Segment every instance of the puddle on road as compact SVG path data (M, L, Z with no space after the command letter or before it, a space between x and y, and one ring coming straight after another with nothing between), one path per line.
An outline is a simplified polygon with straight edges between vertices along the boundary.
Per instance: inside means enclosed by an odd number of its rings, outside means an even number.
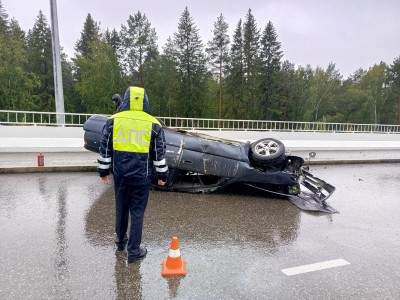
M328 217L315 213L305 213L286 200L228 191L210 195L203 195L152 191L145 219L143 241L150 253L142 262L127 266L124 254L114 254L114 195L112 185L102 185L95 173L81 173L2 175L0 182L0 229L2 240L0 247L0 270L2 277L0 284L0 298L66 298L133 298L142 299L195 298L259 298L268 291L271 295L278 295L281 291L271 280L287 261L286 266L294 259L294 255L310 255L328 242L337 239L342 243L354 243L352 235L343 237L342 232L349 228L354 231L366 224L374 224L374 228L369 227L369 234L380 233L384 227L393 226L392 221L400 205L395 199L399 199L397 165L386 164L379 166L313 166L314 172L338 188L328 202L339 210L340 214ZM182 278L162 278L161 273L161 262L167 258L172 236L178 236L182 257L187 263L187 276ZM384 233L378 242L385 246ZM363 245L368 246L369 239L363 239Z

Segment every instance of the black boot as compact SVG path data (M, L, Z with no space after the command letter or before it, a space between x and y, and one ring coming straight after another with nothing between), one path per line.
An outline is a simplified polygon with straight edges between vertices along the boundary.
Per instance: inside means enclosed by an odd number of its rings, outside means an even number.
M128 254L128 264L132 263L141 259L145 258L145 257L147 254L147 249L145 247L141 247L140 250L139 254L134 256L129 256Z

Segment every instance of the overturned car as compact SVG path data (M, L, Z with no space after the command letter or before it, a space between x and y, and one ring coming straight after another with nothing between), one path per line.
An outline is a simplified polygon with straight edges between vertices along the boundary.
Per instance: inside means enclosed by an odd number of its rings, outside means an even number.
M163 126L166 142L166 159L169 169L169 176L165 187L160 187L154 184L154 188L163 190L185 192L204 193L213 192L237 184L245 185L260 191L277 194L288 198L292 203L305 210L333 213L338 212L325 202L335 190L335 187L309 173L304 165L304 158L288 155L282 142L276 139L270 138L261 139L252 143L247 143L217 138L212 136ZM87 120L84 125L84 147L88 150L98 153L102 129L108 117L100 115L94 115Z

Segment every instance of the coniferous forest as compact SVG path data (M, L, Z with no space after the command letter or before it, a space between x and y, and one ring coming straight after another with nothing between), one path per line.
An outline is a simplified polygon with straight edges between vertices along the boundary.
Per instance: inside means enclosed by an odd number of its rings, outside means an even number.
M100 22L88 14L82 28L80 38L76 41L74 57L70 58L62 53L62 65L65 111L73 113L96 113L111 114L115 111L111 98L114 93L123 94L128 85L137 85L145 88L150 99L153 115L168 117L184 117L332 122L370 123L375 124L400 124L400 55L391 62L378 62L366 70L360 68L347 78L343 78L333 62L326 67L297 66L285 59L273 22L258 24L250 8L237 23L232 37L227 34L229 28L222 13L215 21L212 40L202 41L195 21L186 6L177 22L176 31L169 37L165 45L157 45L157 33L144 13L139 11L130 16L119 29L100 28ZM0 1L0 110L55 111L51 31L49 22L40 10L32 28L25 32L14 18L6 18L6 9Z

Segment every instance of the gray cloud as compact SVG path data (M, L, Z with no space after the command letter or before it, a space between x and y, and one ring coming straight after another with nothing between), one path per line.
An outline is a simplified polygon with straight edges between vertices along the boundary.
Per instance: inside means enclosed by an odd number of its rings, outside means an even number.
M309 0L250 0L246 1L210 0L197 1L183 0L157 1L153 0L141 1L117 0L112 1L98 0L70 0L66 1L57 1L59 21L60 41L65 51L69 56L73 56L75 42L79 39L86 16L89 12L96 21L101 22L101 28L120 29L121 24L125 24L128 17L138 11L145 13L158 35L160 48L164 45L167 38L175 32L183 9L187 6L199 30L205 45L212 35L213 23L222 12L230 27L230 33L232 34L239 19L243 19L250 7L260 28L264 28L270 19L274 25L286 59L297 65L319 66L325 68L331 62L335 63L340 72L346 77L360 67L366 69L381 61L391 64L396 57L400 56L400 26L398 20L400 9L400 1L396 0L341 0L331 1ZM25 31L32 27L40 9L50 21L49 1L37 0L1 0L10 17L15 17Z

